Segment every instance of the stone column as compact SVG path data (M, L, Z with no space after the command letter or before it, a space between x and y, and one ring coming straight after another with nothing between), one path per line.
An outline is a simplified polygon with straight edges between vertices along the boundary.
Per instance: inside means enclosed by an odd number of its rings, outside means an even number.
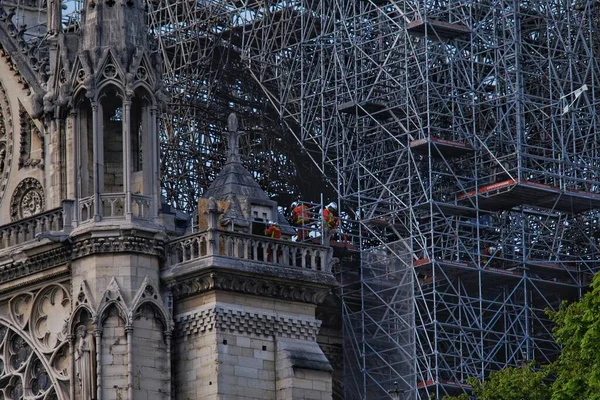
M96 376L97 400L102 400L102 381L101 377L102 371L101 349L101 345L102 329L94 329L94 335L96 343Z
M132 346L133 326L128 324L125 329L127 344L128 362L127 368L128 390L128 399L133 400L133 350Z
M103 179L101 175L103 176L103 171L100 167L100 158L103 154L103 149L100 136L102 136L101 127L101 121L99 117L99 106L97 102L93 102L92 105L93 149L93 163L94 173L93 177L94 191L94 221L99 221L101 218L101 205L100 194L103 184Z
M151 189L149 193L151 197L151 211L153 219L158 217L158 211L161 202L160 193L160 170L159 166L160 152L158 140L157 113L157 107L153 106L149 108L149 116L150 120L149 122L148 137L144 139L151 141L150 147L149 162L151 163L149 167L150 171L150 177L149 184L151 184Z
M123 102L123 120L122 124L123 138L123 166L125 199L124 210L126 220L130 221L132 218L132 210L131 179L132 170L131 163L131 128L130 124L131 100L128 99Z

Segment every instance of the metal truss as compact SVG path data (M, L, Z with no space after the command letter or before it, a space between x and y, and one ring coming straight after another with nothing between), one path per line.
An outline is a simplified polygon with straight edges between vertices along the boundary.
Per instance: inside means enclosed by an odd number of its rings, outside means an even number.
M322 115L330 115L328 132L313 128L324 136L300 139L331 144L323 149L324 163L335 167L341 201L359 219L361 300L359 310L351 295L345 295L346 336L356 346L348 346L346 398L381 398L402 392L401 398L437 398L470 390L465 381L468 376L484 377L487 372L532 359L547 363L559 352L551 337L551 325L544 310L556 308L561 300L577 298L597 268L598 238L598 96L599 9L594 2L546 1L368 1L356 2L336 1L333 18L341 20L334 33L334 61L327 83L336 89L336 104L322 103ZM414 387L386 364L391 342L379 345L369 324L387 327L390 336L398 329L390 321L400 299L384 289L390 279L380 275L375 286L370 277L377 270L368 257L370 249L384 247L414 271L414 340L397 343L396 354L415 343ZM396 249L400 242L410 248L410 257ZM388 375L375 373L388 366ZM370 351L360 350L365 342Z
M600 8L594 0L213 0L164 0L147 2L150 33L163 62L165 85L173 106L161 121L163 189L169 203L189 211L223 162L221 136L229 112L236 111L243 123L245 160L262 185L284 205L302 192L305 200L317 201L325 187L314 182L316 172L325 177L348 219L341 224L345 242L340 271L344 338L344 399L427 399L470 390L465 379L530 359L549 361L558 353L544 309L557 307L561 300L578 298L598 266L600 187L600 67ZM0 13L36 61L43 60L47 33L43 20L45 4L16 3ZM63 6L62 30L78 30L79 1ZM19 28L27 18L28 27Z
M238 3L229 29L222 30L240 50L241 61L292 134L336 188L345 213L351 217L342 227L353 249L342 261L341 272L345 346L345 398L428 398L469 391L465 379L530 359L549 361L559 352L551 337L551 326L544 310L556 308L561 300L578 298L597 266L599 189L598 140L598 8L595 2L544 1L437 1L335 0ZM396 276L399 270L411 272L411 282Z

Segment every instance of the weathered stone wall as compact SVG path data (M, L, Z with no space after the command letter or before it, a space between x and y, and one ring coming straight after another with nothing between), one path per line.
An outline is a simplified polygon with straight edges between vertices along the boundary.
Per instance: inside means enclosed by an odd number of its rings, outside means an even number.
M144 304L137 312L133 324L132 340L133 368L133 394L135 399L160 400L169 400L170 372L168 366L169 362L167 348L164 337L165 327L157 317L152 307Z
M173 355L173 398L179 400L187 400L204 399L208 400L217 399L217 371L218 367L217 346L217 336L215 331L198 331L197 333L174 338Z
M272 399L276 399L275 370L274 358L275 358L273 338L260 338L256 335L243 335L232 333L218 334L218 393L227 399Z
M314 305L216 291L183 300L175 305L175 349L174 362L176 399L189 400L199 398L213 399L268 400L313 398L331 399L331 381L330 366L315 340L321 323L314 318Z
M101 387L103 400L121 400L127 398L128 388L128 366L127 345L125 327L125 322L120 316L116 307L112 307L107 311L107 316L103 324L101 343L100 383Z
M328 400L332 399L332 384L331 375L325 371L318 371L301 368L291 368L277 380L278 395L277 400L305 399L306 400Z

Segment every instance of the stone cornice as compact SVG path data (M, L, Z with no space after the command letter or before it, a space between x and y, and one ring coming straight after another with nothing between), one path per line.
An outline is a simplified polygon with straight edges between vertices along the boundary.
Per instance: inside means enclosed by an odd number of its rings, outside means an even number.
M68 263L75 259L95 254L114 253L136 253L156 256L162 258L164 253L164 243L160 238L139 236L140 232L132 230L123 232L116 236L94 237L87 237L61 243L53 243L47 239L43 239L39 242L31 241L22 244L7 248L0 259L0 285L15 280Z
M76 241L72 246L72 260L94 254L111 253L140 253L150 255L158 256L162 258L164 255L164 243L160 240L153 238L137 236L133 232L120 236L98 237L91 237Z
M220 290L266 297L271 297L286 300L317 304L323 302L330 290L330 286L323 286L311 284L307 282L281 280L265 276L252 276L212 270L196 276L170 282L168 286L176 299L187 297L214 290Z
M12 281L43 271L48 270L63 264L69 263L71 259L70 254L70 249L66 246L62 246L41 253L29 256L24 260L14 261L0 266L0 284L7 282Z
M249 312L218 307L214 307L180 315L174 317L176 337L200 334L211 331L216 330L220 333L240 333L260 337L272 338L273 336L277 337L315 341L320 328L320 321L315 319L297 318L273 314Z

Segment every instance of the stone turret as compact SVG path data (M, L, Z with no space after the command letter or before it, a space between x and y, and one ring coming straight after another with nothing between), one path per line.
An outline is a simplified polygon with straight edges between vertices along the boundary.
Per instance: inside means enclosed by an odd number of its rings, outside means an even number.
M160 201L157 120L157 93L160 89L160 72L150 58L144 12L144 3L139 0L91 0L84 2L80 32L76 51L68 47L71 36L63 32L56 41L63 46L61 59L57 59L55 89L46 96L49 108L54 98L56 106L70 110L66 126L67 150L67 195L74 199L73 227L69 239L73 249L71 265L74 306L69 328L74 349L82 343L91 349L95 378L93 383L87 384L82 380L74 381L72 399L171 399L170 339L172 320L161 295L159 274L166 236L158 218L158 205ZM78 352L74 352L72 362L76 368L84 368ZM91 344L77 336L78 331L94 337Z
M238 147L238 134L235 116L230 116L228 161L200 202L200 232L171 243L168 249L167 267L160 274L174 297L174 383L176 398L231 399L331 399L331 366L316 341L321 322L315 318L315 310L336 283L331 271L332 249L322 246L292 242L283 234L281 240L264 237L264 220L278 218L277 204L269 199L240 162ZM290 234L294 231L283 223L282 228Z
M221 229L227 227L231 230L261 235L268 221L277 221L282 231L283 236L287 238L293 235L294 231L280 212L276 202L270 199L246 168L241 163L239 151L239 135L237 117L233 112L228 119L228 142L227 159L223 168L199 201L199 210L205 210L207 199L212 198L217 200L224 211L219 221Z

